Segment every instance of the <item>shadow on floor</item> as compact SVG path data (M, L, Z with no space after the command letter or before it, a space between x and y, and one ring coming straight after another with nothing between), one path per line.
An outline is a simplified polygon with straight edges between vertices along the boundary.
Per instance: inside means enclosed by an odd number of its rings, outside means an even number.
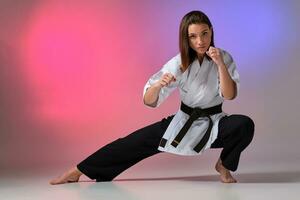
M300 171L293 171L289 172L265 172L253 173L235 174L234 176L238 181L238 183L293 183L300 182ZM167 181L172 180L193 181L198 181L219 182L219 176L217 175L205 175L201 176L197 176L177 177L172 177L150 178L145 178L123 179L115 179L114 181L118 182L121 181Z

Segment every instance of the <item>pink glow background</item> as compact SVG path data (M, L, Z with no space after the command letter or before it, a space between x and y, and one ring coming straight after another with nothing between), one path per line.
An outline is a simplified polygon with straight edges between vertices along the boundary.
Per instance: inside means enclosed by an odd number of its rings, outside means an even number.
M299 15L296 11L300 4L295 1L288 1L284 4L276 1L259 1L251 3L228 2L223 4L218 1L137 1L103 1L69 1L65 0L57 1L46 0L42 1L16 1L2 0L0 4L0 93L1 169L28 169L61 168L75 164L100 147L135 130L176 112L179 104L177 91L158 109L150 109L142 104L142 91L146 80L167 61L178 52L178 26L183 15L192 10L203 10L211 18L216 34L216 45L231 52L238 65L242 83L240 95L236 101L225 103L225 112L249 114L256 122L256 137L250 149L245 151L243 162L262 161L266 158L259 153L263 151L274 159L280 159L274 155L273 147L269 142L271 132L273 145L282 142L282 132L286 131L292 148L278 154L296 155L299 137L295 131L297 126L296 118L300 115L291 107L299 105L299 93L292 90L298 90L296 76L299 72L297 59L299 47L296 43L296 36L299 31ZM161 155L146 162L152 167L164 162L166 169L170 163L180 167L185 167L181 157L170 155ZM217 159L218 152L211 152L201 158L186 158L190 164L197 163L197 168ZM285 108L279 107L287 98L290 103ZM278 113L288 117L286 121L282 121ZM286 53L280 60L275 59Z

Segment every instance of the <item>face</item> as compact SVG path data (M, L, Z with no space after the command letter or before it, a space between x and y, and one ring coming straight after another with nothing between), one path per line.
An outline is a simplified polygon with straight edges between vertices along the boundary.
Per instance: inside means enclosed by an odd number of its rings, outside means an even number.
M205 52L207 51L209 47L211 42L212 32L211 28L206 24L191 24L190 26L189 24L188 30L189 44L192 49L196 52L197 52L198 56L204 56Z

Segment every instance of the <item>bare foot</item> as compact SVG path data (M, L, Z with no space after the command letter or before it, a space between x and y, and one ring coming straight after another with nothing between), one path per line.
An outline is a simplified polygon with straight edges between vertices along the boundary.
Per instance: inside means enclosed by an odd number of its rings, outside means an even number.
M77 168L78 167L74 167L72 168L59 177L56 178L51 180L49 183L52 185L68 183L74 182L78 182L79 179L82 174Z
M220 174L221 181L224 183L235 183L237 182L236 179L233 178L229 170L225 168L222 164L222 162L220 158L219 159L216 164L215 167L215 168Z

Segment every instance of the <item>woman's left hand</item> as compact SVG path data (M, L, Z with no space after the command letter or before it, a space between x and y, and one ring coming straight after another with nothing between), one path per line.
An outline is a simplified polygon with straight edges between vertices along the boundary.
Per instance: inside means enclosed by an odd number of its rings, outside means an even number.
M210 46L207 52L206 53L216 64L218 66L224 65L224 61L221 54L220 49Z

